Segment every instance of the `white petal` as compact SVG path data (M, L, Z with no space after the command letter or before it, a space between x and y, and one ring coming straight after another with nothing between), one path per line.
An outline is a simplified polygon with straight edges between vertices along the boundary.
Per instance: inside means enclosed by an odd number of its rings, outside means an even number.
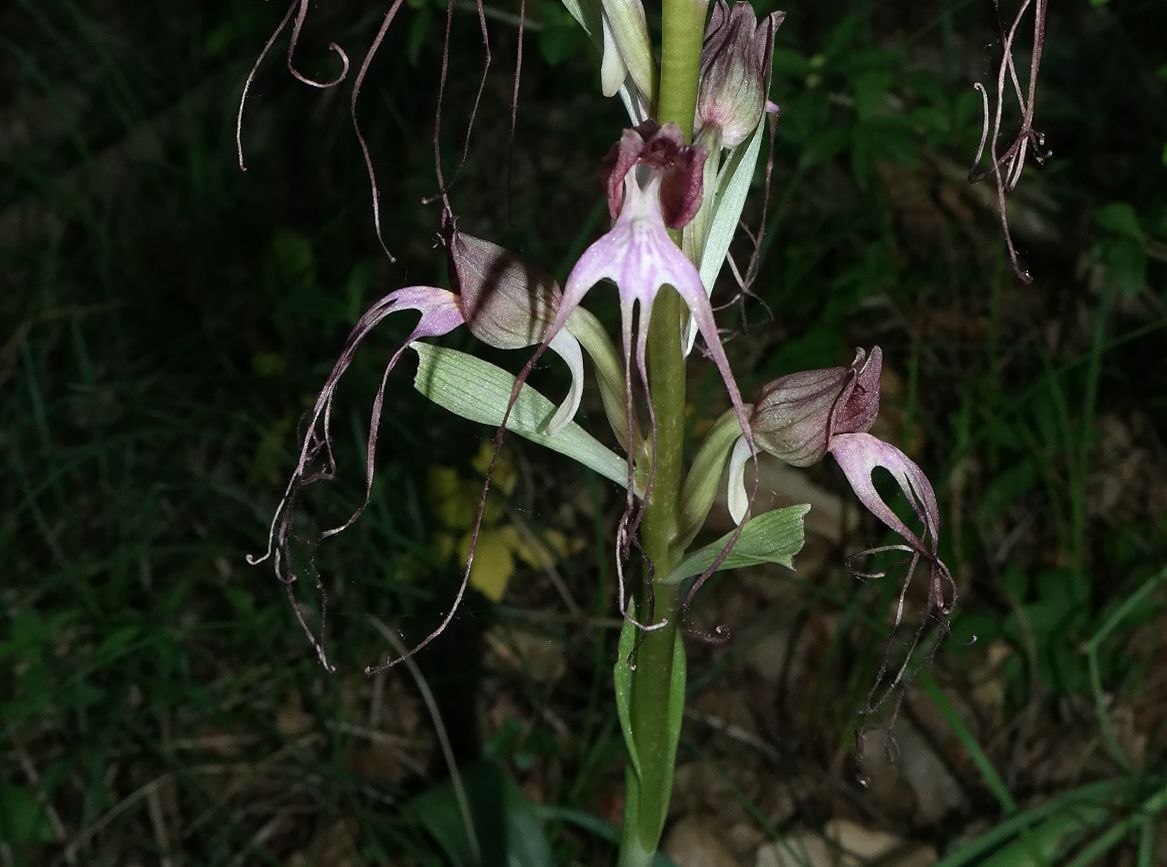
M606 15L602 15L602 26L603 50L601 72L602 93L606 97L611 97L619 91L627 76L627 70L616 42Z
M548 433L554 435L574 419L581 402L584 380L584 373L581 347L576 338L565 329L561 329L547 345L567 363L572 379L568 395L560 406L548 425Z
M749 506L749 495L746 488L744 475L747 462L750 458L750 448L744 437L739 437L736 442L732 451L727 472L727 498L729 511L736 524L740 524L746 517Z
M682 339L683 342L682 347L683 353L686 357L692 352L697 334L697 325L691 316L686 319L685 334Z

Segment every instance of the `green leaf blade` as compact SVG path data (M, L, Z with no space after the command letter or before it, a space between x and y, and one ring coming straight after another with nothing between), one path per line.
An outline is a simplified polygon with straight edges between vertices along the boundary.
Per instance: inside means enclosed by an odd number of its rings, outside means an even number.
M810 508L810 504L799 504L765 513L750 520L741 529L740 535L732 550L719 567L719 572L750 566L776 563L793 569L793 558L804 545L804 518ZM675 584L700 574L711 565L730 540L732 532L712 543L690 553L665 580L665 584Z
M512 374L490 363L456 350L416 342L410 345L420 358L414 382L417 391L446 410L463 418L493 427L502 423L515 379ZM555 412L555 405L528 385L524 385L507 420L507 429L530 441L569 457L623 487L627 479L627 466L625 461L572 421L555 435L546 433L546 425Z

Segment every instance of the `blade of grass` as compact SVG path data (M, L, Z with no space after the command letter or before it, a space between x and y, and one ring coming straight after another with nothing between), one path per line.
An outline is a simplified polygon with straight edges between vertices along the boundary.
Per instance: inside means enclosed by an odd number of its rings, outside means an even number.
M1121 745L1107 711L1100 666L1099 651L1102 644L1128 615L1137 609L1157 586L1167 578L1167 569L1163 569L1145 582L1116 608L1094 635L1084 644L1083 651L1087 657L1088 669L1095 711L1107 749L1123 769L1130 772L1134 769L1133 763Z
M1158 816L1167 806L1167 787L1163 787L1150 796L1129 815L1113 825L1084 849L1064 867L1085 867L1098 859L1117 845L1135 828L1152 826L1158 820Z
M1125 780L1112 779L1079 787L1057 796L1035 807L1015 813L979 837L958 846L955 851L941 860L936 867L963 867L975 864L981 867L992 863L1003 846L1008 845L1011 839L1021 838L1027 830L1032 830L1053 817L1077 808L1089 808L1104 815L1108 812L1105 803L1126 786ZM1026 863L1025 858L1029 853L1019 848L1009 848L1012 857L1023 859L1012 864ZM1017 844L1024 844L1024 839L1017 839ZM999 861L1001 867L1011 862Z
M925 672L918 677L917 682L933 702L973 762L986 786L993 795L1004 814L1009 816L1018 812L1018 805L1004 781L980 746L975 737L965 724L948 698L929 673Z

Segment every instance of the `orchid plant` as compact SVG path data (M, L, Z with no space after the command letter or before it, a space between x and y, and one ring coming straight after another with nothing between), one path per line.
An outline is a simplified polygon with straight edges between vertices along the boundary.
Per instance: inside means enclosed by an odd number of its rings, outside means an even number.
M755 267L742 274L728 254L769 132L780 114L769 93L772 50L782 12L759 19L749 2L717 0L710 14L706 0L664 0L660 54L654 50L642 0L562 0L599 51L601 92L622 99L629 121L600 162L611 225L573 265L562 288L541 268L509 250L461 231L445 193L440 237L449 260L450 288L413 284L390 292L370 307L353 328L311 411L295 467L272 519L266 552L250 562L269 561L323 667L333 671L326 643L326 602L311 623L292 594L300 575L290 549L296 500L306 487L337 475L331 430L335 390L367 335L394 314L420 314L417 324L387 362L370 414L363 501L344 522L319 536L334 537L358 520L373 496L378 434L388 378L410 350L418 357L417 391L453 413L496 428L493 456L483 484L460 588L448 611L427 637L407 651L367 667L370 674L393 667L441 636L467 590L494 466L507 430L574 459L625 489L625 507L615 526L616 604L624 623L614 670L616 705L628 754L621 865L650 864L665 825L684 701L686 635L714 643L729 640L728 627L700 628L694 597L715 572L763 562L790 564L802 545L806 505L752 514L759 485L758 461L763 454L802 468L833 456L862 504L902 540L853 557L902 553L903 577L894 620L899 626L917 571L925 572L914 650L930 623L943 635L957 596L954 581L939 556L940 519L936 496L924 472L900 450L869 433L879 411L881 350L858 350L849 366L789 374L762 386L752 405L744 400L726 353L709 295L726 262L746 289ZM714 365L728 406L686 462L685 388L688 365ZM489 348L529 351L517 374L434 342L462 326ZM526 384L531 371L548 349L560 358L572 376L567 395L555 404ZM618 290L621 327L616 341L582 304L597 286L611 284ZM576 422L577 409L595 386L620 454ZM694 545L720 489L725 490L735 529L709 545ZM333 44L345 67L335 81L316 82L297 72L291 56L306 13L306 0L294 0L280 28L295 18L287 65L300 82L319 87L337 85L348 70L348 57ZM909 656L897 670L882 673L862 717L910 681ZM872 482L876 469L886 470L907 499L915 526L901 518ZM401 4L397 1L386 17L372 53ZM361 64L352 106L368 66L371 52ZM861 578L888 574L855 566Z

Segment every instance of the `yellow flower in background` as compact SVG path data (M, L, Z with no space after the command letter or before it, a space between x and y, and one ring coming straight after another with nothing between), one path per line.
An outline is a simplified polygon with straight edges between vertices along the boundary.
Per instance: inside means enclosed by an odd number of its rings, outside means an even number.
M500 498L490 498L487 503L470 578L470 585L495 602L500 601L516 568L516 558L534 569L545 570L582 547L583 541L549 529L537 535L527 527L511 520ZM464 563L470 547L473 524L481 491L479 478L464 478L452 467L434 466L428 471L426 493L431 508L444 528L433 535L433 549L439 558ZM504 495L512 495L517 483L517 470L508 452L503 450L495 465L491 486ZM484 474L491 459L491 444L485 440L472 462L473 469Z

